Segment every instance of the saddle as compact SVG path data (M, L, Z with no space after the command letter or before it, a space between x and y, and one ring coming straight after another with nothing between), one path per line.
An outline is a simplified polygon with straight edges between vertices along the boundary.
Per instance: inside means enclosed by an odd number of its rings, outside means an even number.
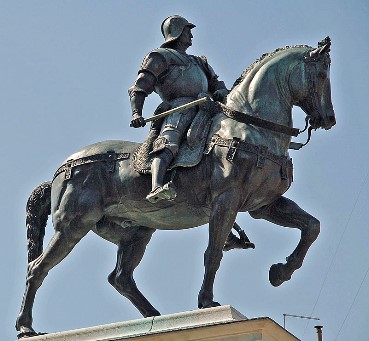
M178 167L192 167L197 165L201 161L207 140L208 135L212 121L213 113L210 111L200 109L191 124L181 143L177 154L169 166L168 171ZM132 156L131 161L134 170L142 174L151 174L151 165L155 155L152 151L155 142L159 136L161 125L153 123L147 138L136 150Z

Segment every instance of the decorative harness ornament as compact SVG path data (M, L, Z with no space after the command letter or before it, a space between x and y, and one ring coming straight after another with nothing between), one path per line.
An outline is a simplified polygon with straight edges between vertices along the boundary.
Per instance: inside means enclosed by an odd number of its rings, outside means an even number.
M93 155L69 160L61 166L57 170L54 175L53 180L60 174L64 172L65 174L65 179L67 180L71 179L72 175L72 171L74 167L97 162L105 162L106 167L108 171L112 173L115 169L116 161L130 158L130 153L117 153L114 151L109 151L105 153Z
M256 167L261 169L264 167L266 159L267 159L277 164L281 167L281 178L286 181L288 178L293 179L293 168L292 159L288 157L275 155L275 154L270 152L266 146L256 145L243 141L238 138L228 139L223 138L217 134L214 134L210 142L205 149L204 154L209 154L215 145L223 147L228 147L228 151L226 157L229 162L233 162L234 158L236 154L237 150L240 150L256 154L257 158Z

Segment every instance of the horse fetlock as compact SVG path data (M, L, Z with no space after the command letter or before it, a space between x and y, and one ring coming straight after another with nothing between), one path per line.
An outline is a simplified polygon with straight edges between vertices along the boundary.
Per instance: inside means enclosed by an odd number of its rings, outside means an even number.
M222 305L218 302L211 300L205 300L207 301L198 302L198 308L201 309L210 308L220 306Z
M219 303L214 301L213 299L213 295L214 296L212 291L206 290L201 289L198 296L198 308L208 308L208 307L220 305ZM216 305L211 305L214 304Z
M288 263L284 266L288 266L288 267L293 269L296 270L302 267L303 261L303 259L292 254L290 256L286 257L286 262Z
M23 331L25 332L21 332L17 335L17 339L29 338L34 336L45 335L48 333L38 333L34 331Z
M18 317L16 321L15 327L17 331L24 333L35 333L34 329L30 326L32 326L32 318L26 317L25 314L21 313Z
M153 308L149 310L141 311L141 312L144 317L148 317L161 316L160 312L154 308Z

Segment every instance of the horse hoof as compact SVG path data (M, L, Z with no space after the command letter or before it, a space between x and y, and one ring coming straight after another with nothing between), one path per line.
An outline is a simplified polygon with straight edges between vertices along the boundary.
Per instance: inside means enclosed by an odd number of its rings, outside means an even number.
M285 265L281 263L279 263L271 266L269 272L269 280L272 286L277 287L281 285L283 283L291 278L291 276L286 276L286 274L284 270Z
M161 316L160 312L155 309L154 310L149 312L145 314L142 315L145 317L150 317Z
M214 301L209 301L204 303L199 303L198 306L200 309L210 308L220 306L222 305L218 302Z
M17 339L21 339L28 338L41 335L45 335L48 333L38 333L33 331L29 331L27 332L22 332L17 335Z

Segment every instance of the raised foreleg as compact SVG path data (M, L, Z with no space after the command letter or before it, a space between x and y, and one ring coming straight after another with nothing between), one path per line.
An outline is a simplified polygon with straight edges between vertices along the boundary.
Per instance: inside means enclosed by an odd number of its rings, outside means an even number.
M319 235L320 229L320 222L314 217L300 208L296 203L282 196L274 202L255 211L249 212L252 217L258 219L264 219L281 226L301 229L301 234L300 241L291 255L286 258L286 264L280 263L272 265L269 272L269 277L270 283L274 286L278 286L290 279L294 271L300 268L309 248Z

